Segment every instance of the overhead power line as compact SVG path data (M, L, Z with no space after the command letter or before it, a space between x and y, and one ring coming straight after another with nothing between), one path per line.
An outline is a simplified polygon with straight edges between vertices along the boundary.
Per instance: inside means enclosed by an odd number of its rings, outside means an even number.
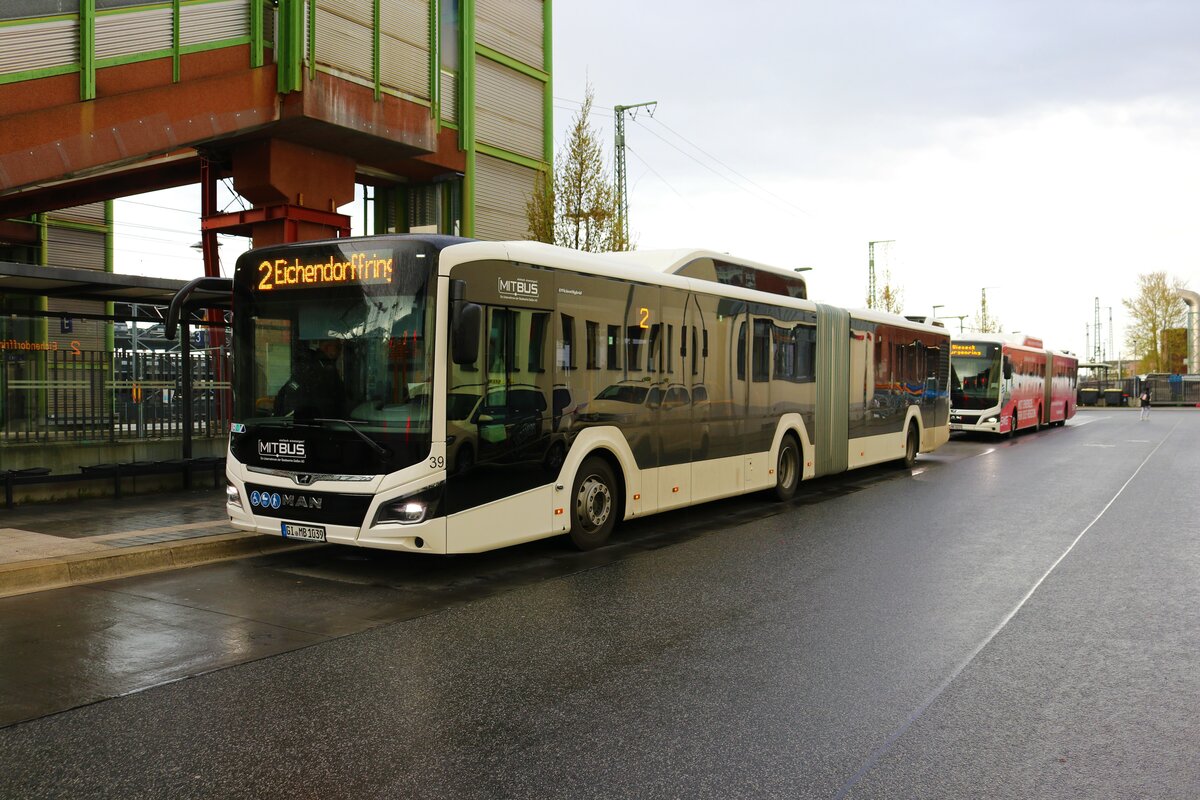
M679 197L690 205L690 201L680 192L631 147L627 147L628 151L637 158L640 163L651 173L657 177L666 186Z
M663 130L695 152L690 152L634 117L633 122L667 146L684 156L699 166L715 175L733 187L759 200L811 218L812 212L800 207L740 172L723 160L689 139L661 120L661 114L650 117ZM554 100L571 105L566 106L556 103L555 107L561 110L575 112L582 106L582 101L555 95ZM680 194L659 172L652 170L656 176L675 193ZM639 156L639 161L650 170L650 166L646 157ZM593 103L593 108L602 110L608 107ZM614 112L623 106L613 106Z
M810 212L796 206L750 178L744 175L717 157L708 152L673 129L660 119L656 117L652 117L655 123L660 125L672 134L708 158L714 161L731 173L765 193L774 199L800 213L811 216Z

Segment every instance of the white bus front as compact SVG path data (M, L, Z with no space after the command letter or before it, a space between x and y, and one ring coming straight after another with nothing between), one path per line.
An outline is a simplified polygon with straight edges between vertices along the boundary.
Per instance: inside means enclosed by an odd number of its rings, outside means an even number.
M229 446L227 511L236 527L305 541L326 541L429 552L445 551L445 519L438 511L445 479L444 420L434 420L433 352L436 273L441 241L434 237L426 240L348 239L250 251L238 261L234 285L234 409Z
M950 431L972 431L998 434L1005 419L1002 408L1008 397L1001 345L996 343L955 341L951 347L951 396Z

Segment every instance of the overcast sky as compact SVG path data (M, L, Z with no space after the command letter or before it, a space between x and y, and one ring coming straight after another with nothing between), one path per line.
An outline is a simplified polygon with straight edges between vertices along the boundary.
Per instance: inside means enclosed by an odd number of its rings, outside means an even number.
M613 105L658 100L653 120L643 112L626 125L631 230L640 249L701 245L787 267L808 266L811 298L850 307L865 305L869 240L895 240L877 249L877 283L889 269L908 312L976 315L982 288L1005 330L1041 336L1049 346L1083 352L1098 296L1107 351L1109 307L1115 324L1114 350L1123 352L1124 298L1134 296L1137 273L1164 270L1198 288L1195 227L1200 217L1200 2L1067 1L745 2L721 18L686 2L608 0L604 3L557 2L554 8L555 129L561 139L589 81L595 93L594 121L611 153Z
M591 82L596 102L592 120L612 158L612 106L658 100L653 119L644 112L626 123L631 229L639 249L706 247L786 267L807 266L812 299L849 307L865 306L869 241L895 240L877 250L877 282L889 271L909 313L966 314L970 326L985 286L990 309L1006 329L1042 337L1048 346L1091 354L1085 338L1099 297L1106 351L1110 307L1114 323L1113 350L1123 353L1124 299L1134 296L1138 273L1162 270L1200 289L1195 239L1200 200L1200 1L930 0L739 2L721 18L692 2L611 0L601 3L560 0L554 4L554 127L559 143ZM185 276L195 275L196 253L180 251L178 240L198 241L195 188L118 201L118 271ZM147 202L167 206L169 223L148 220ZM225 248L227 268L244 241L232 237Z

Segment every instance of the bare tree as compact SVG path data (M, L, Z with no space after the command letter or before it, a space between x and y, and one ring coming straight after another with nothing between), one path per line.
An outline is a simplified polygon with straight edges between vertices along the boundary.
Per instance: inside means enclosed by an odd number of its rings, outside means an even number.
M1002 324L1000 320L985 309L981 308L976 314L974 320L974 326L976 331L982 333L1002 333Z
M986 296L986 288L981 293L980 307L975 316L974 321L974 326L976 331L982 333L1002 333L1002 323L995 315L991 314L988 308Z
M903 302L903 291L897 286L893 284L890 270L886 270L884 276L884 284L880 293L879 300L879 308L886 312L897 314L902 314Z
M600 137L589 121L594 96L590 83L586 88L583 105L573 119L568 139L558 156L553 182L540 174L533 195L527 205L528 231L530 238L580 250L598 252L629 249L618 224L616 192L607 172Z
M1178 292L1187 287L1180 279L1172 278L1165 272L1160 271L1138 275L1138 293L1135 298L1121 300L1132 319L1126 331L1125 345L1142 363L1144 372L1162 372L1165 368L1164 352L1166 340L1166 330L1183 326L1186 316L1186 308Z

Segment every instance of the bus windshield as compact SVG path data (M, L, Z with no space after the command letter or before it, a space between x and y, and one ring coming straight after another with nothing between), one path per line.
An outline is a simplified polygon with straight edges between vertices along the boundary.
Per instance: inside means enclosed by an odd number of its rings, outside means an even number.
M425 459L431 446L431 394L432 290L437 251L416 242L373 249L368 241L349 244L323 243L273 259L273 251L257 251L249 261L239 262L235 280L235 349L233 454L246 465L315 473L383 474Z
M999 401L999 392L1002 381L1000 354L1000 348L994 344L956 343L952 345L951 370L952 374L951 393L951 407L957 409L986 409L996 406Z

